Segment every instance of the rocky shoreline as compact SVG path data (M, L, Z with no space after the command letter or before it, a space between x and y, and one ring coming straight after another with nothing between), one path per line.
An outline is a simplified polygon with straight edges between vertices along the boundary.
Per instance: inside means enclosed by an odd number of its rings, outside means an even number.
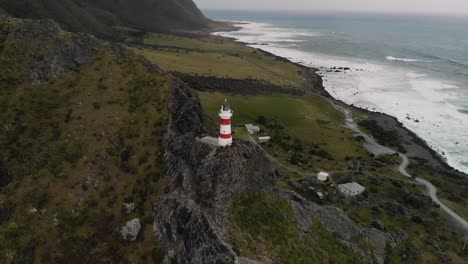
M308 74L309 79L314 82L314 88L318 90L323 96L337 103L343 104L350 108L364 112L368 115L370 119L377 121L377 123L387 131L396 130L407 152L409 157L426 160L433 166L441 168L449 172L468 178L468 174L462 172L454 168L448 164L445 158L429 146L425 140L420 137L415 133L407 128L399 121L394 117L384 113L371 111L367 109L358 107L354 105L350 105L333 97L326 89L323 84L323 78L317 73L319 69L315 67L308 67L299 63L292 62L288 59L266 51L259 49L258 50L279 60L293 64L305 70ZM249 43L239 42L245 45L249 45ZM337 67L344 69L347 67Z

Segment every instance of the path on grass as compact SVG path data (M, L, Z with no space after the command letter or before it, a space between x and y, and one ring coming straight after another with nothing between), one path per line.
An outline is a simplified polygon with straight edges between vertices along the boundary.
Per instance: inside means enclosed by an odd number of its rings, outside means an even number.
M346 121L346 126L361 136L365 139L365 147L372 153L378 156L379 155L398 154L402 161L399 167L399 172L405 176L413 179L420 184L425 186L427 192L433 202L440 206L441 209L450 217L463 229L465 233L468 233L468 222L462 217L445 205L440 200L437 196L437 188L433 184L426 180L416 177L414 177L410 174L406 170L410 163L408 157L404 154L393 150L380 144L373 138L360 130L352 115L351 110L345 108L326 98L324 98L328 101L338 110L342 112L345 116Z

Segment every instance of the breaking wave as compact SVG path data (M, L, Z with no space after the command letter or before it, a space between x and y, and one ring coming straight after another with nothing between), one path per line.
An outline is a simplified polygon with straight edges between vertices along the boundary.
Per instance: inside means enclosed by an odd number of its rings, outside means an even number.
M423 62L423 61L415 59L405 58L399 58L391 56L387 56L386 59L390 61L395 61L412 62Z

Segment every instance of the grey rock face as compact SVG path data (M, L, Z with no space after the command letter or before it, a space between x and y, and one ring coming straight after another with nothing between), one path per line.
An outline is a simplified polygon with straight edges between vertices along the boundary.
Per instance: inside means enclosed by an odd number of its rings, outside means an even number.
M187 87L179 81L175 81L172 97L168 107L172 117L165 137L166 159L168 166L168 174L172 176L172 182L166 189L167 194L153 204L153 210L155 219L154 229L158 237L169 245L170 250L164 259L165 263L236 263L238 257L229 244L225 242L226 223L227 209L233 196L248 188L269 189L275 182L275 172L272 165L263 153L262 149L251 144L243 142L238 142L229 148L214 148L194 140L196 137L206 133L203 123L203 117L197 96ZM252 162L256 163L259 167L251 166Z
M135 241L138 235L141 228L140 219L139 221L138 217L127 222L126 225L122 226L120 230L120 233L123 238L124 239L131 242Z
M95 56L100 46L100 43L97 39L90 35L82 34L74 34L71 38L63 43L60 42L53 46L42 55L35 56L30 65L32 71L29 76L29 80L34 83L39 83L51 78L58 77L68 72L78 69L79 66L89 63Z
M296 193L290 191L280 190L280 194L284 197L290 200L296 215L296 219L304 234L305 234L311 229L313 224L311 215L313 216L330 232L338 234L342 242L353 250L361 255L367 261L371 262L374 257L380 263L384 263L385 257L385 250L387 243L394 244L394 240L392 236L376 229L371 229L360 227L355 223L339 209L331 206L321 206L305 199ZM357 242L361 240L369 242L374 247L365 249L360 248Z
M170 120L164 142L166 150L165 156L171 181L165 188L165 193L153 203L154 229L157 237L169 247L163 263L256 263L237 254L226 240L228 219L228 208L236 196L246 190L258 190L277 193L291 203L301 230L301 235L307 234L313 225L312 218L315 217L328 231L340 234L342 242L361 255L365 260L370 262L376 258L379 264L384 262L386 245L395 243L393 237L376 229L369 229L358 226L340 210L333 207L317 205L294 192L280 189L276 185L276 178L283 177L261 148L248 142L237 141L229 148L215 148L194 139L206 133L200 104L196 94L183 84L176 80L169 105ZM356 241L361 240L368 241L373 248L362 249Z
M87 64L94 60L103 48L108 48L120 56L125 57L134 53L118 44L110 43L100 40L89 34L81 33L73 33L64 32L57 23L52 20L46 19L39 20L23 19L18 19L14 21L15 26L7 26L6 42L19 43L26 51L26 55L29 62L24 72L27 72L23 79L34 84L42 83L52 78L59 77L69 72L78 70L81 65ZM140 61L153 73L160 73L163 71L158 66L151 63L146 58L140 57ZM5 16L0 16L0 27L4 23L8 24L8 21L13 19ZM41 45L41 43L47 43L47 45Z
M124 203L123 206L123 208L125 212L126 213L128 214L134 211L136 207L135 203Z

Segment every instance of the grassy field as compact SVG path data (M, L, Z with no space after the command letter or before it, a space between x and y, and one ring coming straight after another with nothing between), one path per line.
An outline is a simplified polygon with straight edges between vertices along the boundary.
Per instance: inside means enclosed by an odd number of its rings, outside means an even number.
M240 79L250 78L257 79L281 86L292 87L305 84L305 80L299 67L267 55L259 50L253 49L226 39L216 38L191 38L160 34L148 34L142 43L149 45L154 45L154 48L144 48L142 47L134 49L137 53L141 54L162 67L166 70L192 74Z
M317 158L315 162L310 157L310 162L314 163L314 170L335 170L339 167L344 167L343 163L347 157L366 156L365 150L354 140L350 131L341 126L344 121L341 113L319 97L313 94L302 97L293 97L281 95L257 96L227 95L219 93L198 92L204 111L216 121L220 103L227 97L234 111L233 124L237 126L242 126L247 123L256 123L259 117L263 116L272 123L280 125L285 129L279 129L272 125L262 125L263 135L269 135L273 137L271 145L266 145L266 149L273 155L277 156L279 160L286 164L290 154L288 150L282 150L277 144L278 137L291 137L290 144L295 140L299 140L305 148L316 146L330 154L335 159L331 161ZM313 157L305 152L304 156Z

